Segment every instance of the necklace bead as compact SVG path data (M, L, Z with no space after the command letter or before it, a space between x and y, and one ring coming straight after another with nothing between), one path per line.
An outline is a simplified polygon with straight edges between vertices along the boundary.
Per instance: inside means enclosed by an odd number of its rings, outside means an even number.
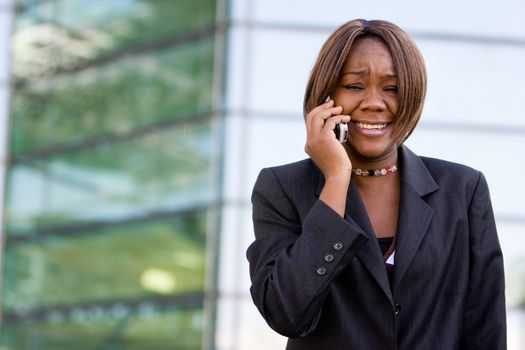
M395 173L398 169L396 164L386 168L365 170L360 168L352 169L352 173L359 176L383 176L387 175L391 173Z

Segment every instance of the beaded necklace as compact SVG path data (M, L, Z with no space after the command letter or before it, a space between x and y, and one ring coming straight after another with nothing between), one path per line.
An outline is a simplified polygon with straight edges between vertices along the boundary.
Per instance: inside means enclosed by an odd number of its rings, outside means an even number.
M352 173L359 176L384 176L390 174L390 173L394 173L398 170L397 165L393 165L391 166L386 168L376 169L371 169L367 170L359 168L353 169L352 168Z

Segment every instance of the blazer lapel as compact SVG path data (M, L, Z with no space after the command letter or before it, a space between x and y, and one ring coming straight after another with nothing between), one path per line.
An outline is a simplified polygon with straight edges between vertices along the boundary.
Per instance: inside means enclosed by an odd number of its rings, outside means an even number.
M395 269L392 288L395 292L419 246L427 233L434 211L426 202L423 197L439 189L422 160L403 145L400 154L401 174L401 186L400 207L395 257Z
M357 252L356 256L369 272L384 292L387 297L393 305L393 299L389 281L381 251L364 205L360 196L356 185L352 181L348 190L345 213L345 220L355 223L362 231L361 233L368 238L368 242ZM324 185L325 180L321 173L317 189L317 195L319 195Z
M349 190L349 195L347 196L346 211L346 215L345 219L349 221L352 220L361 228L366 236L369 240L356 254L357 257L370 273L379 285L393 305L393 299L389 281L384 262L379 245L368 216L366 209L355 184L351 183Z

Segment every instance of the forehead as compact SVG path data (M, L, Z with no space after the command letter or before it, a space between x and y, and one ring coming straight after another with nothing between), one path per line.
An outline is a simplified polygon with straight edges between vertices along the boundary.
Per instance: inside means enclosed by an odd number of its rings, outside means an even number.
M371 37L367 37L363 38L359 38L353 43L348 56L343 67L346 69L351 68L369 68L372 64L374 67L394 71L394 67L392 57L388 48L382 39Z

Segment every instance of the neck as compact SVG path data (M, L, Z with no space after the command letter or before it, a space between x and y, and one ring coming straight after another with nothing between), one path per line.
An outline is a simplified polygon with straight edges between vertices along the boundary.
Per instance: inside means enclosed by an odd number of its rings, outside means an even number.
M347 152L351 160L354 171L360 169L363 171L367 171L381 169L390 169L394 165L398 168L398 153L396 149L382 157L374 158L373 159L356 156L351 151L347 149ZM359 189L362 190L369 186L379 189L384 189L384 186L398 186L400 182L399 170L394 172L388 171L386 175L381 176L366 176L358 175L354 172L353 172L351 181L355 182Z
M351 181L355 183L360 191L366 191L364 192L372 191L376 191L383 192L384 190L393 186L398 186L400 182L400 176L399 171L397 172L388 174L384 176L360 176L353 174L351 180Z
M347 149L347 153L351 161L353 169L372 170L386 168L388 168L394 165L398 166L398 158L397 149L381 157L371 159L358 156L353 154L355 152L351 152L351 150Z
M378 149L373 149L375 145L369 144L359 145L356 147L350 142L343 144L343 145L347 154L351 161L353 168L374 169L387 167L397 163L398 157L399 145L393 144L386 146L387 148L382 150Z

